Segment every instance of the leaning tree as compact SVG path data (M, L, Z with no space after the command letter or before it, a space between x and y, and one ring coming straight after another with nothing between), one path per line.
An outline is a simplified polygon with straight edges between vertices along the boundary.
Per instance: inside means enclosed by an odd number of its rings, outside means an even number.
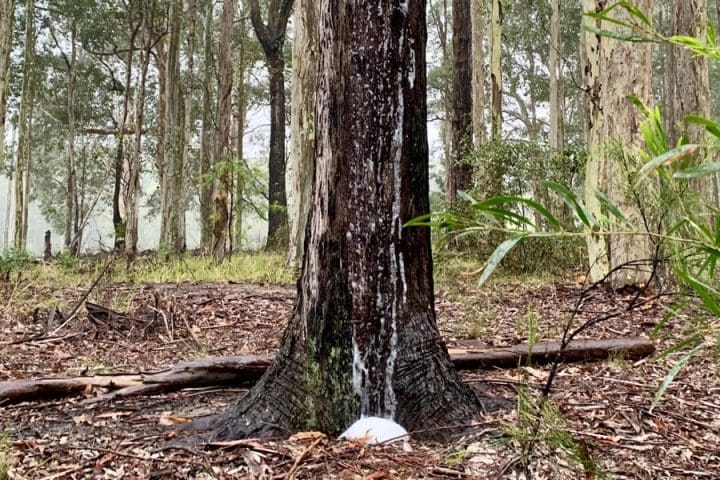
M436 326L429 231L425 228L405 228L404 222L428 212L428 153L426 123L425 0L323 0L320 24L320 50L313 205L306 233L306 248L295 309L275 363L241 402L205 423L216 439L285 434L300 430L319 430L335 435L363 415L392 418L410 431L464 423L479 413L481 402L472 390L458 379Z

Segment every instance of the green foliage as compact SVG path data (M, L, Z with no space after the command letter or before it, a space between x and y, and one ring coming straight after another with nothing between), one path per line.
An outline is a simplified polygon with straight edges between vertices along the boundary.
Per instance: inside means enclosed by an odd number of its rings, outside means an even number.
M9 281L11 275L14 272L22 271L28 268L33 262L33 257L25 250L11 249L8 249L0 251L0 281Z

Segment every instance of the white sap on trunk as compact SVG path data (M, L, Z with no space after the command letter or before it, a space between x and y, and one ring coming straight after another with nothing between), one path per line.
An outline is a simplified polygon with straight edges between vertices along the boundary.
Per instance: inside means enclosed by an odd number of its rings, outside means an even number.
M340 439L358 440L364 443L369 444L389 443L400 440L404 440L408 438L408 432L401 426L391 420L378 417L362 417L352 425L344 432L340 435Z

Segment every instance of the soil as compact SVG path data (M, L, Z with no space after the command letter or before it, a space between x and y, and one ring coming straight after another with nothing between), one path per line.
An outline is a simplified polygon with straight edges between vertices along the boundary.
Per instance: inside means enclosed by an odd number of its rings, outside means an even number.
M179 425L226 408L246 392L238 389L200 389L150 397L91 402L102 391L87 391L85 397L0 407L0 457L0 478L75 479L147 478L382 479L448 478L720 478L720 322L684 309L685 314L668 315L678 298L655 298L646 293L595 290L578 305L581 285L574 283L524 285L496 284L479 290L465 283L437 292L438 325L450 349L508 345L525 341L558 339L572 313L577 310L574 326L605 316L610 318L582 331L580 339L643 335L656 339L658 356L633 363L619 357L603 363L560 365L547 406L537 415L538 399L551 367L528 366L515 369L463 373L463 378L487 395L509 400L517 407L488 414L456 442L440 445L410 441L371 447L306 431L287 439L248 439L225 445L180 446L176 441ZM84 291L64 289L24 290L25 298L56 299L59 311L54 314L15 304L0 306L0 380L156 370L184 360L213 355L274 353L293 308L294 286L232 284L157 284L149 285L109 285L93 290L87 300L113 309L107 316L88 316L83 307L66 323L65 318L83 296ZM653 399L672 369L701 338L705 345L679 370L654 408ZM0 286L0 297L17 299L8 284ZM659 354L696 334L700 336L663 355ZM641 306L627 312L631 301Z

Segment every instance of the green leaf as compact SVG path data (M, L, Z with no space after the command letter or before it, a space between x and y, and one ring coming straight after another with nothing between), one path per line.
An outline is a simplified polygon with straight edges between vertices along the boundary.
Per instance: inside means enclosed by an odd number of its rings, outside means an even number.
M720 162L713 162L690 168L681 170L674 173L673 177L677 179L688 179L700 177L710 175L715 173L720 172Z
M548 209L538 202L534 200L516 196L502 195L504 196L497 196L478 203L473 207L483 209L487 207L509 203L518 203L526 205L539 213L552 225L557 228L561 227L560 223L552 214Z
M553 181L543 181L542 185L556 192L569 207L574 210L577 216L588 228L592 228L592 226L597 225L597 221L594 217L577 198L575 194L566 186L560 183Z
M619 220L626 224L628 226L632 228L633 226L631 222L629 222L620 209L613 203L609 199L603 192L595 190L595 196L603 206Z
M528 236L527 234L518 234L503 242L496 248L489 258L478 281L478 286L483 285L495 270L501 261L506 255L515 245Z
M651 412L658 404L669 386L677 375L686 365L689 361L698 351L704 347L704 344L699 345L689 352L678 361L668 373L656 393L649 411Z
M663 154L656 157L647 162L640 170L635 184L636 188L647 175L647 174L661 166L676 162L694 153L700 146L696 144L687 144L672 149Z
M720 124L717 123L709 119L700 116L690 115L691 116L686 116L684 120L689 123L691 123L703 126L708 132L719 139L720 139Z
M654 39L644 36L607 30L588 25L586 25L584 29L596 34L620 41L624 41L636 43L645 43L654 42ZM631 24L626 27L632 28ZM612 22L616 23L620 24L620 22Z

